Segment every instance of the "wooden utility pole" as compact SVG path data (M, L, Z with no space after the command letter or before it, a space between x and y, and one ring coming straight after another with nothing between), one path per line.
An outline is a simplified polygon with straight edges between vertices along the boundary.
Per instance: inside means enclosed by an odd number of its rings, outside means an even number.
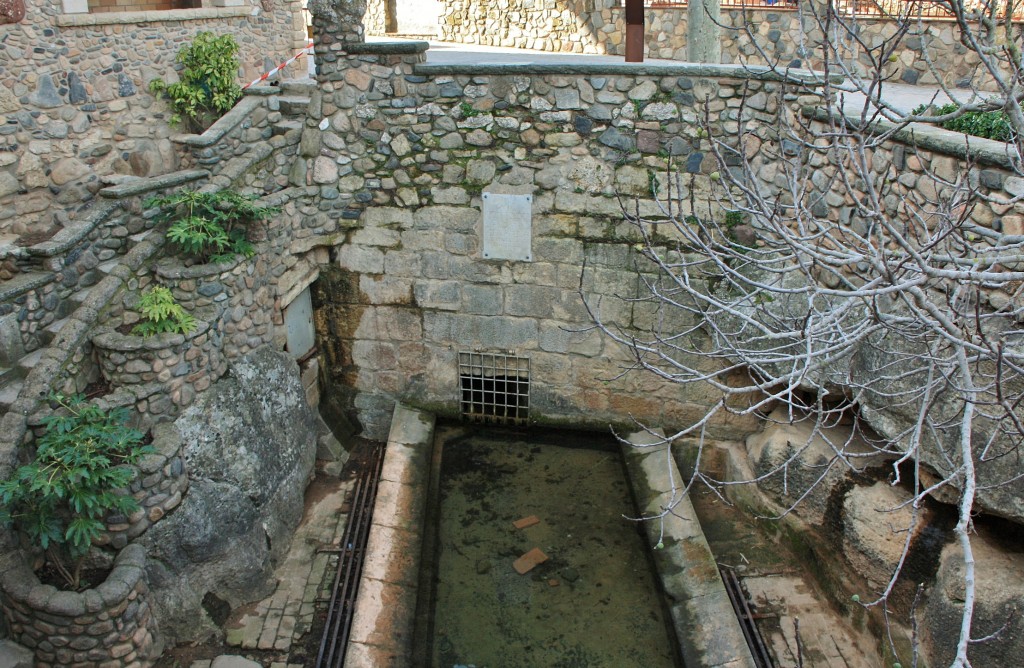
M626 62L643 62L644 58L645 27L644 8L644 0L625 0L626 35L625 44L626 48L625 57Z

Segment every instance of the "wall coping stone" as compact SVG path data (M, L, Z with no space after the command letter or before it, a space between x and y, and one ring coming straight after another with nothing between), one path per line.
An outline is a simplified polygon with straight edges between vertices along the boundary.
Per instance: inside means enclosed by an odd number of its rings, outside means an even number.
M543 64L539 63L479 64L415 64L412 71L418 75L520 75L539 74L562 75L599 75L654 76L660 77L673 76L766 81L821 85L825 83L824 73L803 69L784 69L762 66L726 64L678 63L659 64L649 63L587 63L582 56L579 63ZM828 79L834 83L840 83L845 78L841 75L833 75Z
M405 55L425 53L430 46L428 41L381 41L376 42L346 43L343 48L344 52L350 55Z
M239 102L205 131L201 134L184 134L172 136L172 141L197 148L203 148L211 146L221 141L226 134L245 119L258 107L265 103L259 94L251 96L243 96Z
M0 574L0 583L7 594L16 600L45 613L63 616L79 616L96 606L90 592L100 595L105 606L115 605L125 598L144 576L145 550L141 545L133 544L122 549L115 559L112 570L106 580L95 588L84 592L60 591L50 585L42 584L24 560L17 560L12 567Z
M241 256L237 256L233 259L226 262L201 264L186 266L178 258L168 258L156 264L153 268L154 274L164 279L190 279L218 275L232 270L249 259Z
M157 23L164 22L234 18L258 15L260 9L249 6L242 7L220 7L168 10L135 11L131 12L108 12L92 14L64 14L56 16L56 25L63 27L80 27L119 24Z
M911 123L901 128L895 123L882 119L871 121L867 130L874 134L887 134L890 139L904 144L973 162L1006 168L1013 170L1015 162L1012 146L1004 142L969 135L925 123ZM845 113L827 110L820 107L807 106L802 109L803 115L821 121L827 121L830 117L845 122L849 127L856 129L860 127L861 119L857 114Z
M195 329L187 334L173 333L164 333L151 336L145 336L130 334L123 334L109 327L100 329L98 333L93 334L92 340L95 345L108 350L120 352L131 352L143 350L161 350L180 345L205 333L211 328L207 321L198 321Z
M278 94L282 91L279 86L269 85L254 85L242 90L243 96L270 96Z
M0 286L0 301L9 301L29 291L46 285L53 281L56 275L50 272L30 272L19 274L9 280L3 282Z
M90 210L88 214L83 220L74 222L58 231L53 237L28 248L27 252L29 256L52 257L66 252L79 243L100 224L108 219L118 206L116 203L100 202Z
M642 523L670 611L685 665L752 668L755 664L731 605L717 566L674 460L671 456L671 444L667 442L661 429L631 433L620 445L640 515L646 518ZM674 506L674 511L660 520L653 519L661 510Z
M100 196L109 199L122 199L176 186L210 177L210 172L202 169L193 170L184 170L162 175L149 177L141 177L128 180L116 185L104 188L99 191Z

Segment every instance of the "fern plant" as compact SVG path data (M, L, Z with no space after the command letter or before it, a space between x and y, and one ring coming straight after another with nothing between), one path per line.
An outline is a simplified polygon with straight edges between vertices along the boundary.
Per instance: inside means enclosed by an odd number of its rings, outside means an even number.
M0 483L0 519L24 533L34 545L43 550L48 564L75 590L80 587L82 566L92 544L105 528L104 519L111 513L129 515L140 507L135 499L122 491L134 479L134 471L126 465L136 463L140 457L153 451L152 447L143 444L143 433L128 426L128 412L124 409L116 409L107 413L78 395L70 398L55 394L49 398L65 411L44 418L45 433L37 439L35 457L32 462L18 468L10 478Z
M197 323L194 317L186 312L182 306L177 303L169 289L165 287L156 286L143 293L139 301L138 306L144 320L136 325L132 330L133 335L150 336L163 333L172 333L187 334L196 329Z
M163 207L164 211L155 218L159 222L170 222L167 237L182 253L203 262L219 262L230 261L239 255L250 257L256 251L247 238L247 224L263 220L279 212L279 208L258 206L256 196L244 196L232 191L205 192L185 190L170 196L149 199L145 204L146 208Z
M184 121L194 129L200 130L208 126L213 120L232 108L241 96L241 90L236 80L239 67L237 56L239 46L230 34L217 36L210 32L199 32L191 43L179 50L176 60L182 65L179 83L168 84L159 78L152 81L149 87L154 94L165 94L174 112L170 120L172 125Z

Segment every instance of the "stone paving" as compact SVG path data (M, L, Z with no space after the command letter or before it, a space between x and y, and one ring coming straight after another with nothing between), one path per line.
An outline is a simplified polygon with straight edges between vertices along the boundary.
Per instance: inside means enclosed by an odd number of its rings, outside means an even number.
M289 552L275 573L279 584L271 597L234 613L226 625L226 643L241 650L274 650L288 653L312 628L318 598L328 596L337 557L333 550L340 542L347 520L346 496L353 485L353 481L343 481L332 476L317 479L307 492L307 507L303 521L295 535ZM289 668L302 665L274 662L269 668ZM209 668L210 662L197 661L190 668Z

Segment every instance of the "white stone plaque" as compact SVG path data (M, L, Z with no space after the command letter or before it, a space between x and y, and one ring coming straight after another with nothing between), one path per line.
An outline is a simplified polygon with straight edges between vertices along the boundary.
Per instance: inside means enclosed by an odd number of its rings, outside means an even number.
M532 261L532 195L520 195L489 193L483 193L483 258L488 259L499 259L523 261Z

